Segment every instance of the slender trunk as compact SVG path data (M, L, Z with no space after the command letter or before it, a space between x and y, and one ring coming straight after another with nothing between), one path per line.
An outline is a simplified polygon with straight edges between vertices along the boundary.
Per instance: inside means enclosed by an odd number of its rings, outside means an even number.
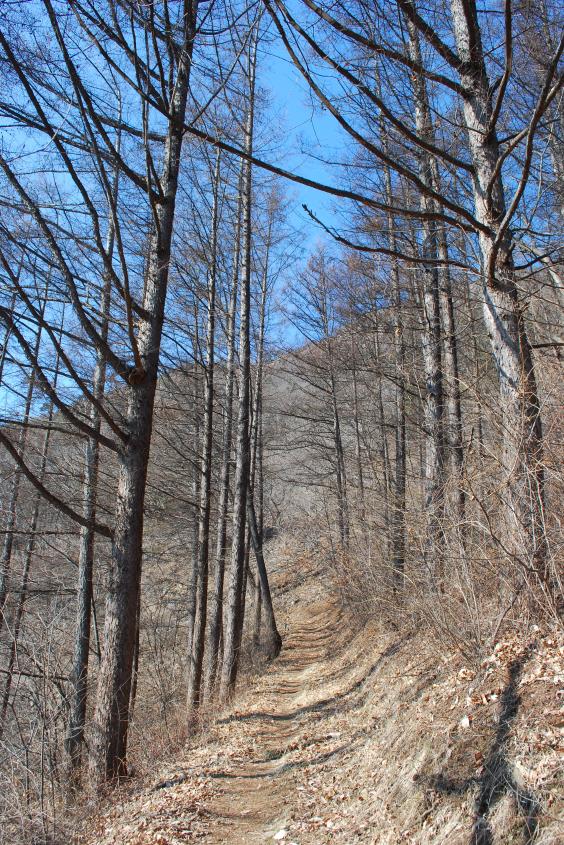
M443 358L445 409L446 413L445 438L450 458L451 477L453 486L453 513L459 538L464 546L466 515L466 495L464 485L464 452L463 429L458 346L454 306L450 273L448 266L448 248L444 229L439 227L439 256L444 263L441 272L440 296L443 343Z
M29 529L29 535L24 554L24 561L19 598L16 606L11 633L11 640L6 674L6 678L0 711L0 741L4 733L17 654L18 645L27 596L30 571L34 553L41 501L41 495L38 491L33 497L33 503L32 514ZM53 403L50 401L45 435L42 444L40 462L37 477L42 484L45 478L51 433L50 427L53 420ZM59 375L60 360L57 354L53 383L56 390ZM64 308L63 310L61 328L64 323Z
M68 729L65 743L72 778L81 764L85 733L91 624L93 600L93 580L95 533L100 447L95 435L86 440L83 491L83 515L88 524L81 528L78 567L75 642L71 678L72 690L70 698ZM102 350L98 349L92 383L92 393L97 403L101 402L104 396L106 375L106 359ZM103 341L107 342L111 297L111 276L106 274L102 291L100 308L102 321L101 334ZM106 251L112 261L115 239L115 231L112 213L110 211ZM90 411L90 426L99 435L101 428L101 416L96 404L92 403ZM113 204L117 204L118 174L114 179Z
M199 521L197 590L196 595L196 608L191 657L188 678L187 709L190 722L200 703L207 607L211 497L211 481L213 434L214 368L215 348L215 318L216 296L218 215L220 171L220 155L218 151L215 165L212 216L211 252L208 276L206 350L203 433L202 442L200 514Z
M14 469L12 484L8 504L8 517L5 529L5 535L0 562L0 616L2 615L8 592L8 583L10 572L16 522L17 516L17 506L22 475L22 471L16 462ZM18 441L18 455L23 456L26 445L28 426L36 380L34 369L29 376L28 385ZM37 360L40 348L42 333L42 327L39 323L33 350L33 359ZM40 320L44 316L48 295L49 280L47 281L44 298L40 308Z
M238 292L238 281L240 265L242 195L242 182L240 178L236 226L235 227L233 265L231 288L227 324L227 355L225 385L224 418L218 512L217 538L215 557L215 572L211 606L204 685L205 696L210 696L215 685L219 656L219 647L222 628L224 575L227 544L227 517L228 513L233 419L232 418L235 365L235 332Z
M398 259L393 255L399 253L396 232L396 222L391 212L387 217L388 233L388 245L391 252L391 299L393 303L394 360L395 368L395 420L394 435L395 443L391 530L391 551L394 588L401 588L404 582L406 547L406 430L405 347L401 285ZM393 205L392 177L390 168L386 165L384 169L385 199L389 206ZM380 126L381 142L384 150L389 154L388 129L385 120L381 117ZM376 82L381 94L381 81L378 67L376 73Z
M476 317L473 299L473 293L469 278L466 274L464 287L465 303L471 328L472 358L474 365L474 371L473 400L476 406L477 416L476 429L477 427L478 451L478 457L480 466L485 457L485 441L484 424L483 420L484 416L481 385L482 377L482 370L480 364L481 354L476 329L477 323L482 322L481 316Z
M394 326L395 400L395 431L394 484L391 534L392 546L392 559L394 586L402 588L405 569L406 535L405 513L406 507L406 422L405 399L405 347L401 287L398 260L392 256L391 260L392 298L394 305ZM393 253L398 252L394 217L390 214L388 218L388 241L390 249ZM390 168L386 167L384 172L385 178L386 202L391 205L393 200Z
M437 267L439 287L439 300L438 305L440 324L439 331L442 336L442 359L440 363L442 375L443 406L443 448L449 452L452 483L454 487L453 504L453 516L456 522L459 536L463 539L465 516L465 495L463 481L464 455L457 340L449 261L449 252L444 224L438 223L436 227L436 253L441 265ZM420 73L416 78L415 89L418 105L416 120L419 130L428 142L436 143L426 79ZM423 155L428 172L427 179L438 194L441 188L438 162L433 155ZM410 25L410 52L412 60L422 63L417 31ZM443 211L442 205L437 204L438 210Z
M263 512L262 407L266 307L268 288L268 272L273 220L271 215L267 236L265 262L262 277L257 350L256 382L253 412L252 435L252 463L247 503L247 517L250 536L257 564L258 576L255 591L255 606L254 639L255 644L260 643L261 614L264 610L265 633L261 645L268 659L273 659L279 654L282 643L276 624L263 552ZM259 518L257 521L254 503L254 493L258 488Z
M201 448L201 431L200 410L201 406L200 385L200 370L199 311L198 302L196 298L194 305L194 335L193 339L194 359L193 386L193 397L192 401L194 430L193 441L193 471L192 488L193 502L192 547L189 565L190 569L187 602L187 646L186 650L189 666L191 663L192 647L196 616L198 580L200 506L202 477L199 459Z
M162 200L156 211L157 223L151 245L148 270L143 300L144 318L140 320L138 343L142 367L132 368L127 403L128 440L120 452L111 568L106 603L104 645L99 675L90 760L92 779L97 783L127 775L126 755L129 709L136 634L136 612L139 598L142 558L143 514L155 395L171 250L174 216L193 43L196 27L197 0L186 6L184 39L179 54L174 94L172 98L161 182Z
M243 627L246 613L247 589L249 581L250 580L252 588L253 582L253 578L250 572L250 553L251 545L250 526L247 524L245 536L245 548L243 568L243 575L241 588L240 609L241 624ZM239 643L240 648L242 637L242 627L241 629Z
M3 376L9 341L11 332L9 327L6 327L2 344L0 355L0 387L3 383ZM9 311L10 316L13 316L14 308L17 301L17 295L14 291L10 302ZM23 256L18 270L17 279L19 280L23 263Z
M139 592L136 614L135 643L134 649L133 668L129 708L129 719L130 723L133 721L137 694L139 671L140 641L141 598L141 592Z
M377 396L378 417L380 432L380 456L382 464L383 480L384 506L384 533L386 546L388 545L390 536L390 501L391 479L391 467L385 419L385 415L383 393L382 374L380 369L382 358L379 335L379 316L377 308L375 311L375 320L374 343L377 365L379 370Z
M337 514L340 545L342 550L348 549L349 540L349 522L346 469L341 430L341 425L337 394L337 382L333 350L333 339L330 334L328 291L327 281L324 272L321 278L322 286L319 304L321 321L326 344L328 368L329 389L331 404L336 491L337 501Z
M262 641L262 646L266 655L269 660L276 658L280 652L282 645L282 641L276 625L275 617L262 546L262 537L258 527L252 495L250 491L247 500L247 513L251 540L256 559L263 607L264 611L266 633Z
M426 454L426 495L427 533L425 545L425 557L426 569L434 583L441 585L444 571L444 533L443 528L446 462L444 432L444 397L442 320L441 316L438 229L435 220L423 218L422 224L424 239L422 248L423 256L427 261L422 272L423 292L423 355L426 383L425 406ZM424 78L419 74L414 74L413 79L416 130L419 136L429 141L432 131ZM425 185L431 187L433 183L431 156L425 150L420 150L420 176ZM410 59L420 64L421 58L417 31L414 25L408 21ZM435 203L423 195L421 201L423 213L435 211Z
M347 549L349 541L349 524L347 490L347 482L339 412L336 391L336 385L331 352L330 353L330 384L333 422L333 437L335 457L338 519L340 542L342 549Z
M394 582L396 587L401 588L404 580L406 547L406 423L405 396L405 346L403 334L404 329L403 325L401 293L397 260L392 264L393 292L395 309L394 322L394 353L396 369L395 402L395 434L394 485L392 528L392 554Z
M262 547L264 535L264 495L263 472L263 436L262 413L262 405L259 412L257 435L258 442L257 453L257 481L254 488L258 496L257 530L259 541ZM260 640L262 617L262 593L260 573L255 586L255 600L253 634L253 648L258 649L260 645Z
M224 636L224 648L220 687L220 697L225 701L232 694L236 681L243 624L241 593L245 576L246 511L250 463L249 422L250 375L250 299L252 222L251 218L252 190L252 167L249 161L244 164L242 194L242 213L244 233L244 244L242 262L239 349L239 388L237 430L237 457L235 473L235 491L233 509L232 551ZM244 146L246 154L252 154L253 146L255 74L257 41L256 36L249 57L249 103Z
M357 468L357 480L361 522L363 526L363 531L366 527L365 522L366 513L365 508L365 497L364 476L362 460L361 435L361 426L359 412L358 390L356 360L356 351L353 345L352 354L352 377L353 399L353 421L355 441L355 456Z

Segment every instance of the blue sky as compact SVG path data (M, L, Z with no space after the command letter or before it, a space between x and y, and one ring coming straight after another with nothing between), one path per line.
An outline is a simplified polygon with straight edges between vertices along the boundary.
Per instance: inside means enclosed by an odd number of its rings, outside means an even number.
M276 140L257 149L257 154L285 169L318 181L331 184L336 183L335 173L320 159L338 160L343 157L346 140L333 117L320 108L304 79L288 58L283 48L278 41L273 45L263 45L260 51L258 73L259 84L271 93L270 109L274 123L281 122L283 130L281 135L275 127ZM287 182L286 189L291 200L294 224L304 234L303 247L307 250L323 237L322 231L314 225L302 208L302 204L306 204L326 222L334 218L334 209L347 206L347 202L299 184ZM260 134L260 143L267 138L263 130Z

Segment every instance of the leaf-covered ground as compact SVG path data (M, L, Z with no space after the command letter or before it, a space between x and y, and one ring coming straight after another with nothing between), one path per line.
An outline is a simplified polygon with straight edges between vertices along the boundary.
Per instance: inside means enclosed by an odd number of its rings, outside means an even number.
M501 642L480 666L467 666L459 655L441 652L423 632L402 635L371 626L353 632L347 624L346 614L322 587L323 579L310 577L284 592L281 611L285 633L283 654L262 676L243 686L231 709L219 715L204 734L189 743L173 762L161 762L149 781L131 786L88 820L74 841L95 845L179 845L186 842L237 843L281 842L286 845L440 843L452 845L525 843L564 844L564 820L562 762L563 741L564 643L555 633L539 631L536 639L515 637Z

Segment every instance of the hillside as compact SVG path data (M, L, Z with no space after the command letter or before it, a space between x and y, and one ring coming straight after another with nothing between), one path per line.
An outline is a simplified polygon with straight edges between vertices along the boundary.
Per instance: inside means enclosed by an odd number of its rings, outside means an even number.
M537 2L268 0L202 3L197 0L12 0L3 4L0 34L0 355L0 845L163 845L182 841L237 842L505 845L564 843L561 770L564 636L564 421L563 408L564 290L564 6L556 0Z
M350 611L336 600L329 572L323 573L323 559L280 542L274 583L284 640L283 654L267 671L245 683L229 709L209 714L206 732L154 763L141 783L134 781L112 796L110 803L89 817L72 841L79 845L168 845L196 841L217 845L280 842L290 845L432 843L538 843L556 845L564 840L563 776L558 757L562 750L562 700L564 639L553 633L539 634L532 642L515 636L503 641L477 666L447 648L438 653L437 642L420 630L393 630L374 623L352 627Z

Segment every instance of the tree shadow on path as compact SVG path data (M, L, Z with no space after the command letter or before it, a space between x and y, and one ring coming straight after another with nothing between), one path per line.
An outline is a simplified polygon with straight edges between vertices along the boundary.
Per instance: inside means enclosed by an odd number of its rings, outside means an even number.
M460 782L447 777L442 773L425 779L432 788L443 794L461 795L478 784L479 788L474 807L474 821L469 845L493 845L494 841L493 832L489 821L490 813L505 794L512 795L522 819L523 845L532 845L538 830L539 802L533 795L525 790L516 782L506 755L506 746L510 735L511 725L517 714L521 701L517 689L523 669L534 648L534 643L508 665L508 681L501 696L499 722L490 750L485 760L481 776L474 776Z

